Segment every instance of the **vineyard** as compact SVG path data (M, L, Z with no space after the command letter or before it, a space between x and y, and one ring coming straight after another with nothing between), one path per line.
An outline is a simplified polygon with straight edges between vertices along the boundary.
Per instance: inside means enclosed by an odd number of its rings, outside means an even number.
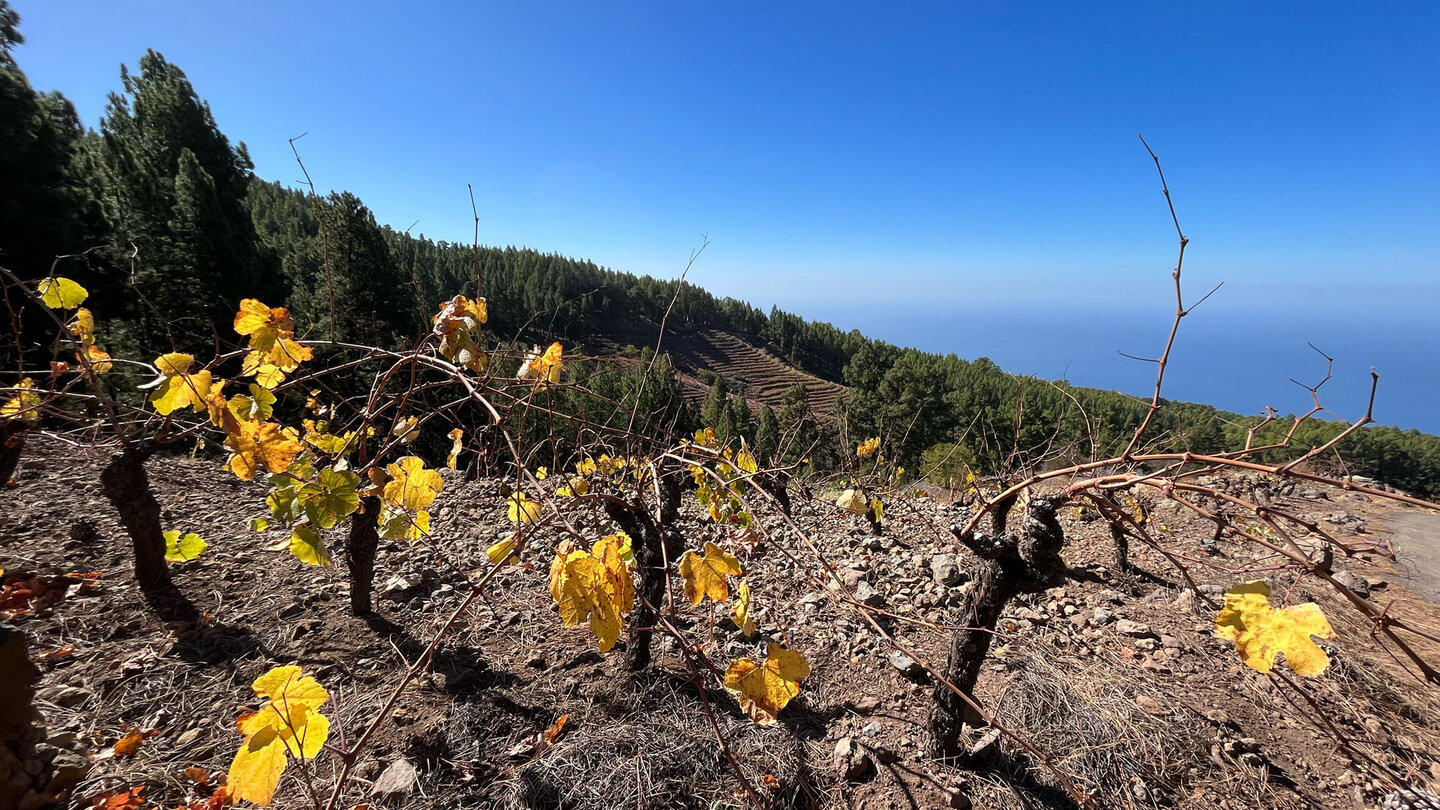
M17 807L69 800L98 807L358 806L591 807L1331 806L1335 795L1425 807L1440 744L1434 688L1440 612L1394 585L1393 549L1368 525L1433 505L1377 483L1327 478L1303 465L1324 447L1277 466L1253 461L1261 444L1209 456L1150 448L1142 422L1122 455L1061 466L1027 462L998 480L975 480L940 498L908 485L878 436L856 444L839 473L816 475L704 428L686 436L643 398L678 382L663 363L626 361L639 380L615 399L591 389L604 358L568 358L561 342L528 350L486 345L487 302L458 296L439 305L431 334L404 351L296 337L287 311L246 298L234 316L235 345L207 363L177 352L146 362L113 357L98 342L85 288L60 275L29 282L10 275L7 298L54 325L46 375L10 385L5 403L7 498L4 594L7 668L22 685L33 658L43 730L20 726L5 744ZM136 398L110 379L126 363L150 371Z
M1186 318L1212 296L1185 286L1186 238L1158 157L1149 149L1175 240L1172 328L1153 356L1154 386L1143 398L1008 375L987 360L930 355L706 292L680 278L662 282L528 249L484 247L472 190L473 242L437 242L382 226L353 193L317 194L295 140L289 142L308 192L258 180L180 69L152 50L123 74L97 131L85 131L63 95L37 93L14 64L18 17L0 0L0 100L22 125L0 130L15 177L0 224L0 286L7 328L0 368L0 810L50 808L641 808L1440 808L1440 607L1431 598L1439 564L1430 534L1440 519L1440 438L1371 425L1380 380L1372 370L1367 413L1349 422L1323 420L1333 361L1304 383L1312 410L1244 417L1165 398L1166 370Z

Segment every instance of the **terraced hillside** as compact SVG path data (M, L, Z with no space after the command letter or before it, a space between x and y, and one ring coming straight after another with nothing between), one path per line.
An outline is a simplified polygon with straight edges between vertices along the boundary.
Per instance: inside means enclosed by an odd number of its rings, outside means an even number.
M811 412L822 417L836 412L838 401L848 390L846 386L804 372L787 363L776 351L760 338L726 330L707 329L680 333L667 333L661 348L671 354L687 398L697 402L705 398L710 386L697 375L700 370L708 370L723 377L732 392L743 393L753 406L763 402L779 410L785 392L799 382L806 385ZM659 329L631 324L596 336L597 342L616 352L626 346L654 346Z

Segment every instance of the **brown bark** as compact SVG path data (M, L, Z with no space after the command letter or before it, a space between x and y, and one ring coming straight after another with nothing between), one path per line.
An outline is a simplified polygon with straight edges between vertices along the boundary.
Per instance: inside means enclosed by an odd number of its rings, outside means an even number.
M8 419L0 423L0 487L12 480L23 451L29 426L26 422L16 419Z
M983 560L974 584L962 604L957 623L969 629L955 631L942 676L973 701L974 688L993 637L993 631L1006 604L1018 594L1042 591L1063 582L1067 569L1059 554L1065 538L1055 515L1061 500L1056 497L1036 497L1030 501L1020 536L959 536L960 540ZM963 698L942 683L936 685L930 723L932 753L939 758L954 758L962 753L961 741L965 725L979 726L982 720ZM1000 504L992 519L993 528L1003 532L1009 504Z
M372 598L375 560L379 543L378 521L382 503L375 497L366 497L361 500L361 511L353 515L345 547L346 560L349 576L351 613L356 616L366 616L373 612Z
M110 461L101 474L102 491L118 513L121 524L131 539L135 558L135 575L140 588L147 594L169 595L176 590L165 560L165 548L160 507L152 493L144 464L157 448L153 443L127 444L123 450L112 455Z
M684 550L684 540L675 527L679 513L682 474L671 462L663 461L658 465L660 503L654 514L644 505L644 496L635 504L623 504L612 501L605 502L606 513L631 538L633 555L640 579L630 619L631 632L626 652L627 667L633 672L647 668L651 660L651 650L658 607L664 602L668 580L668 563L673 563Z

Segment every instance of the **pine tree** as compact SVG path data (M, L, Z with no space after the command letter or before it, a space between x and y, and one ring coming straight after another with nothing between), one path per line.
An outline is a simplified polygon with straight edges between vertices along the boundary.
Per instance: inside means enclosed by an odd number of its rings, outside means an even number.
M276 269L263 266L254 227L244 205L253 166L242 144L235 149L219 130L208 105L200 99L183 71L152 50L140 59L138 75L121 66L123 93L111 95L102 124L105 198L116 239L126 253L133 252L135 295L132 314L139 323L141 335L168 334L168 340L146 348L192 347L209 343L216 330L225 333L240 298L264 295Z

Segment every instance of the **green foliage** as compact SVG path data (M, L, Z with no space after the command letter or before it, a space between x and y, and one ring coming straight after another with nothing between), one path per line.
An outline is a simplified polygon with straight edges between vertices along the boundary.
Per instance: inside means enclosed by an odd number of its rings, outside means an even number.
M919 478L941 486L957 489L964 485L966 478L975 468L976 463L973 453L963 445L951 442L940 442L926 449L920 458Z

